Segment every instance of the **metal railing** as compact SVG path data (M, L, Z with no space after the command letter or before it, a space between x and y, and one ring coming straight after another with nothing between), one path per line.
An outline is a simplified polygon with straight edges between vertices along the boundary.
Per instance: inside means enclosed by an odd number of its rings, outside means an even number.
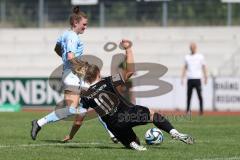
M223 3L219 0L181 0L159 1L147 2L143 0L99 0L97 5L86 5L80 6L82 10L88 14L91 27L92 26L98 26L102 27L109 26L207 26L240 25L240 4L236 3L231 4ZM71 0L0 0L0 27L51 27L64 26L67 24L69 15L72 7Z

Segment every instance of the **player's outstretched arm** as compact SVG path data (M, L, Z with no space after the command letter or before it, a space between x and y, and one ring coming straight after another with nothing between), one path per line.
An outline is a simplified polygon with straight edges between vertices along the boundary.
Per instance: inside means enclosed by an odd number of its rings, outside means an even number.
M71 129L69 135L66 135L64 139L63 138L62 142L67 142L72 139L73 139L73 138L78 131L79 129L82 125L83 121L85 117L86 116L77 115L76 116Z
M208 80L207 73L207 69L206 65L203 65L202 68L203 73L204 77L204 82L206 85Z
M120 44L121 44L121 46L125 49L126 53L126 69L124 73L123 71L123 76L125 81L129 79L134 73L135 72L134 61L132 49L132 42L126 39L123 39Z
M186 76L186 72L187 68L186 64L185 64L182 69L181 80L181 84L184 85L184 80Z
M65 143L73 139L75 135L78 131L82 125L84 120L86 117L86 116L78 115L76 115L75 119L72 126L69 134L65 136L63 140L61 141ZM89 108L87 112L87 114L86 114L88 119L92 119L97 117L98 116L94 110L94 109Z

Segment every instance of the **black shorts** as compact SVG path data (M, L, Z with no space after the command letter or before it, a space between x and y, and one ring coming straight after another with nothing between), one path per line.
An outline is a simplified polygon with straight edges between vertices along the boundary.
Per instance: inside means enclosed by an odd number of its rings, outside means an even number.
M129 144L137 139L137 137L132 128L139 125L143 125L147 124L150 120L150 112L148 108L142 106L136 105L132 107L123 108L125 109L120 109L114 116L114 119L112 119L113 117L109 118L105 118L105 117L102 118L105 123L106 123L108 128L114 135L124 146L129 147Z

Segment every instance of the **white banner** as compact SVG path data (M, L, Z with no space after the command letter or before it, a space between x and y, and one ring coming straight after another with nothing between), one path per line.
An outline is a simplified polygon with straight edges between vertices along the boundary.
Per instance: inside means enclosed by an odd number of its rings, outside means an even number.
M240 111L240 77L236 78L229 77L219 78L221 77L215 79L215 84L214 86L213 81L210 77L207 85L202 84L202 90L204 109L210 111L214 110L214 106L218 111ZM182 86L180 83L180 78L162 78L173 85L173 90L170 92L164 95L156 97L142 98L136 98L137 104L155 108L159 108L165 110L186 110L186 84ZM199 103L197 95L194 89L191 102L191 110L195 111L199 111ZM150 87L145 86L145 88L142 87L141 90L150 90Z
M184 111L186 110L187 90L186 81L184 85L181 85L181 83L180 78L161 78L161 80L163 80L172 84L173 86L173 90L167 94L155 97L143 98L136 98L136 100L137 104L146 106L152 108L157 108L165 110L180 110ZM208 110L209 111L213 110L213 93L212 80L210 77L208 84L206 85L202 84L202 93L204 106L204 110ZM194 90L192 95L191 106L191 110L194 111L198 111L199 109L199 103L197 95L196 90ZM151 90L151 88L146 86L145 88L141 87L141 90ZM138 88L135 89L138 90Z
M74 5L94 5L98 4L98 0L71 0L71 4Z
M240 78L216 78L215 83L215 103L217 110L240 110Z
M240 3L240 0L220 0L224 3Z

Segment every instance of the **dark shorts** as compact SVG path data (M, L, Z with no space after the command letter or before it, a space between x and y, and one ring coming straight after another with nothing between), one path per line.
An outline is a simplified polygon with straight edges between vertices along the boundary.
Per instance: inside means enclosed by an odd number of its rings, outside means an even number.
M187 84L188 88L193 89L194 88L198 89L198 87L201 91L201 79L188 79Z
M132 107L125 108L116 113L115 117L114 115L114 121L113 119L109 120L109 119L102 118L105 123L106 123L108 128L114 135L124 146L129 147L129 144L137 139L137 137L132 128L139 125L144 125L148 123L150 119L150 112L148 108L142 106L136 105Z

